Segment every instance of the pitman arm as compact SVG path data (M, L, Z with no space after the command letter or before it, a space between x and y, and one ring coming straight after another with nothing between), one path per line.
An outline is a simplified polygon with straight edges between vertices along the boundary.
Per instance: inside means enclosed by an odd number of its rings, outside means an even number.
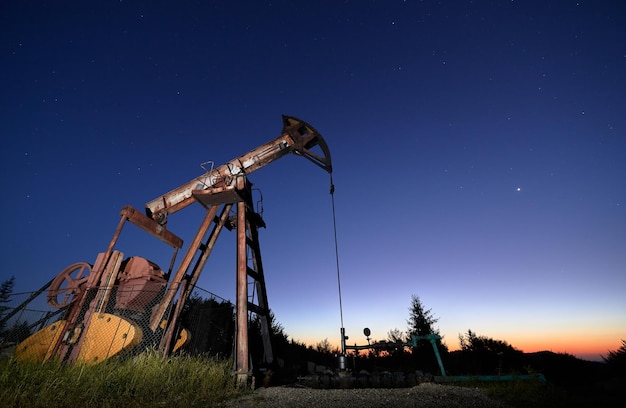
M192 190L204 190L214 187L222 187L231 185L239 176L247 175L268 164L290 153L303 156L330 173L332 172L330 152L326 143L320 134L309 124L296 118L283 115L283 127L281 136L245 154L226 163L151 201L146 204L146 214L160 224L164 226L168 214L174 213L193 203ZM317 146L321 149L322 157L310 150Z

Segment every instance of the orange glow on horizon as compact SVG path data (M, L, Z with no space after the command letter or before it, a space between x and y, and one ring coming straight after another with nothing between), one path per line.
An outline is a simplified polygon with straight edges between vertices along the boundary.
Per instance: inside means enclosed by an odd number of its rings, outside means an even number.
M602 338L591 336L575 339L569 338L531 339L524 341L519 341L513 346L527 353L542 351L551 351L557 353L565 353L577 356L607 355L609 350L617 350L620 346L620 342L619 337L609 340L604 335Z
M531 338L512 338L512 340L504 340L513 347L525 353L531 353L545 351L556 353L560 353L569 354L582 359L589 360L602 361L602 357L607 355L609 351L617 350L621 345L621 338L625 337L623 333L616 333L608 339L607 334L597 335L589 335L582 337L575 338L568 336L534 336ZM294 339L297 341L313 348L324 339L314 339L308 340ZM333 339L327 339L330 345L331 351L340 350L340 346L339 341L333 341ZM459 344L450 344L444 341L447 344L449 351L456 351L460 349ZM354 345L353 341L347 341L348 346ZM358 342L357 345L362 345L366 342Z

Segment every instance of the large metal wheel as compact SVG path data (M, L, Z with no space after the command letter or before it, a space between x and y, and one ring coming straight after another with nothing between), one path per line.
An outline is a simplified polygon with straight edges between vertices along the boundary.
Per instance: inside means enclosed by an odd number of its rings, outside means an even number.
M60 273L52 282L48 291L47 301L50 306L57 308L62 308L70 304L76 300L82 292L91 272L91 265L85 262L79 262L69 266Z

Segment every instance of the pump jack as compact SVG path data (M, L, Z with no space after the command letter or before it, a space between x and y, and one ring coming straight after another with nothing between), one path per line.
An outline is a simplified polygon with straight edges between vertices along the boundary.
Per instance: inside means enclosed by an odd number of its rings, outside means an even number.
M121 210L121 219L105 252L99 254L93 265L81 262L69 266L49 283L48 302L53 307L66 309L62 319L35 333L16 347L17 359L46 360L55 358L72 363L78 361L96 363L130 350L152 335L159 339L158 348L166 356L183 345L190 334L179 327L179 317L183 306L191 294L223 228L237 228L237 268L235 370L239 381L247 380L251 371L248 348L248 312L256 313L260 317L265 361L272 364L273 356L269 335L269 309L258 239L258 228L265 226L261 216L255 212L248 175L290 153L304 157L328 172L332 172L330 152L322 136L309 124L293 117L283 116L283 129L279 137L194 179L145 204L145 216L129 205ZM134 257L124 260L124 253L114 249L123 227L128 221L172 247L173 253L167 274L146 258ZM183 245L183 240L166 228L169 216L196 202L206 208L206 214L171 280L177 254ZM257 296L257 303L250 301L248 283L252 283ZM229 215L234 208L236 216ZM141 324L140 317L147 317Z

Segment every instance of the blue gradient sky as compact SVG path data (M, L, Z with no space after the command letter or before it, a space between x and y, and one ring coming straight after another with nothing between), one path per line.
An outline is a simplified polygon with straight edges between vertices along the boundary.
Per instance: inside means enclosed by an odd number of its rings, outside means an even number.
M370 327L374 339L384 339L392 328L404 330L413 293L439 318L438 326L451 350L458 347L458 335L468 330L508 342L524 351L551 350L593 359L619 346L626 333L626 8L621 1L407 1L321 1L317 2L187 1L4 2L0 9L0 124L4 230L1 280L16 276L16 291L34 291L72 262L93 260L107 246L125 204L141 209L146 202L202 173L199 164L213 159L218 165L280 135L282 113L302 118L318 129L330 145L333 161L344 323L351 342L365 343L362 328ZM328 175L302 158L288 156L249 177L262 192L267 229L260 232L270 306L290 337L313 344L324 339L339 342L340 320ZM223 235L198 286L234 300L234 234ZM123 233L125 254L146 256L166 266L162 247L130 227ZM170 217L169 229L190 242L203 211L196 206Z

